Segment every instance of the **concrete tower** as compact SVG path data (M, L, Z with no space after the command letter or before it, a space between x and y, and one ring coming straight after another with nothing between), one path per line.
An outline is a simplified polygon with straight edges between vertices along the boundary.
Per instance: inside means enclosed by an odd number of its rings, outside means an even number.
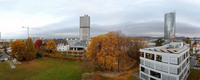
M171 42L175 37L176 29L175 16L175 12L169 12L171 13L167 13L163 16L165 16L164 21L164 38L167 42Z
M90 40L90 16L86 15L82 16L80 18L80 40Z

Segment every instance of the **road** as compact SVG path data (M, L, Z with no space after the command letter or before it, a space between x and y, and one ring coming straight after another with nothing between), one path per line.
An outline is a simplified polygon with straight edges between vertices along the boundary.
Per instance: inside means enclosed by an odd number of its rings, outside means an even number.
M4 52L4 49L0 49L0 53L2 56L0 59L4 59L7 58L7 60L9 56ZM10 64L11 68L16 68L14 64L11 60L8 60L9 64Z

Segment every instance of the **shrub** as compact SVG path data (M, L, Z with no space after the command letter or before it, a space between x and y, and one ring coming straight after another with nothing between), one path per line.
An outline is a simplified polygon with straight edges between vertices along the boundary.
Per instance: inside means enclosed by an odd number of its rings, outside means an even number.
M83 73L82 76L82 80L94 80L94 73Z

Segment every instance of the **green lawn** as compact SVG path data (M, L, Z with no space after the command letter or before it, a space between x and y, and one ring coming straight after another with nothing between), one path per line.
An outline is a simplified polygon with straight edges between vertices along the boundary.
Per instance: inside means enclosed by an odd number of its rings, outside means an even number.
M194 69L190 69L190 73L187 80L197 80L198 76L200 72L200 70Z
M0 63L0 80L81 80L82 67L83 63L84 62L74 62L59 60L47 58L39 58L41 59L36 59L32 61L23 63L19 65L16 65L17 68L13 69L11 69L8 62L6 62Z

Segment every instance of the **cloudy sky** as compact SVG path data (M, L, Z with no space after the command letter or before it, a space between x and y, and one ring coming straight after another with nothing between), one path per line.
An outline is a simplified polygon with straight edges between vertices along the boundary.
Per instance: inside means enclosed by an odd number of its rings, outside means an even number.
M200 37L200 0L0 0L0 25L1 37L4 39L12 39L12 38L16 39L27 38L27 30L21 26L30 26L30 37L40 37L42 36L48 38L60 38L75 37L79 37L79 17L85 14L89 15L91 19L91 36L94 36L116 30L120 30L124 33L129 36L163 36L164 26L164 13L175 11L176 13L176 23L177 31L176 36Z

